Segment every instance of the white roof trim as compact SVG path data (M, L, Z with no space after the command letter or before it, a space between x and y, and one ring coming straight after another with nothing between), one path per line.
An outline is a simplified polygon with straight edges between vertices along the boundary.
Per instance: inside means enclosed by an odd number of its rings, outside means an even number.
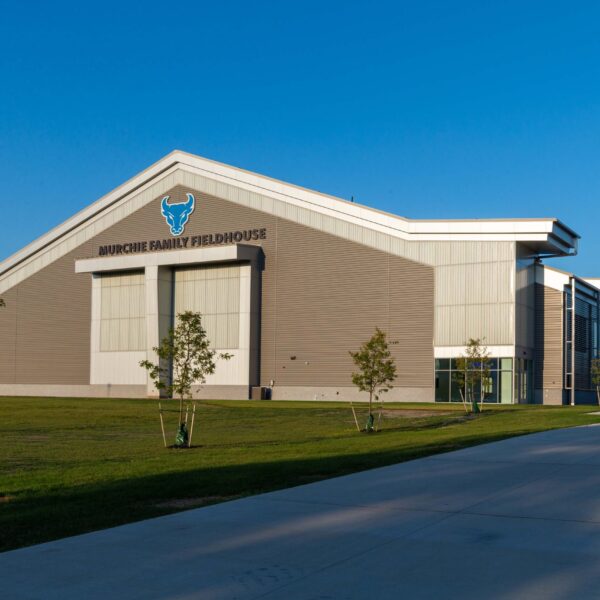
M600 278L583 278L583 280L594 287L598 289L600 289Z
M178 184L191 185L200 177L213 182L218 196L218 185L222 184L275 200L408 241L431 240L512 241L537 242L551 248L557 253L567 253L576 248L578 235L555 219L477 220L410 220L363 206L179 151L174 151L153 165L0 263L0 293L17 282L17 278L9 278L15 267L30 263L43 252L43 260L36 260L37 267L29 269L34 272L70 251L173 186ZM69 243L58 246L59 241L69 238ZM125 205L132 202L131 211ZM31 273L18 277L19 281Z

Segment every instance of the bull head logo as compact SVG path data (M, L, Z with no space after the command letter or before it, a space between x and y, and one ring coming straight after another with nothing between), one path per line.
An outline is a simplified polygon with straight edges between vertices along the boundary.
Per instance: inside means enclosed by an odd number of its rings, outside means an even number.
M180 203L168 204L169 196L165 196L162 200L161 207L161 212L170 228L170 231L173 236L178 236L182 234L185 226L189 219L189 215L193 212L195 204L194 196L190 193L186 193L188 199L186 202Z

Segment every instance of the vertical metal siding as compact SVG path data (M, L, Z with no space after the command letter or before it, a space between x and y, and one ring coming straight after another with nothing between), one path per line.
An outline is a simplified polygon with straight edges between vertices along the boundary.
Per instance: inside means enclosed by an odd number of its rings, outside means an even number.
M557 290L535 283L536 314L535 319L535 345L536 349L535 388L540 389L563 389L563 294Z

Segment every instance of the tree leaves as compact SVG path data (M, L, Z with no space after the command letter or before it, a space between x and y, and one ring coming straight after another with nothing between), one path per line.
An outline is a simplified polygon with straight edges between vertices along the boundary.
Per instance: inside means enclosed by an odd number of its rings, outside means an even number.
M158 365L148 360L141 361L139 365L147 370L157 389L163 390L171 397L179 396L181 405L184 398L191 398L191 386L195 384L201 385L205 383L208 375L214 374L216 366L215 359L229 360L233 355L225 353L218 353L210 347L210 342L202 325L202 318L199 312L186 311L177 315L175 328L170 330L168 335L163 339L158 347L153 348L159 359Z
M464 402L474 401L474 396L475 390L479 384L481 400L483 401L483 391L484 384L490 379L490 355L486 346L483 345L484 340L479 338L470 338L466 345L464 354L456 358L456 370L453 371L453 378L456 383L458 388L465 391Z
M359 370L352 373L352 382L361 391L369 393L369 412L371 415L371 405L373 394L377 398L379 393L386 392L393 387L392 383L396 376L396 367L389 348L386 333L376 327L375 332L369 340L363 344L357 352L349 352L355 364Z

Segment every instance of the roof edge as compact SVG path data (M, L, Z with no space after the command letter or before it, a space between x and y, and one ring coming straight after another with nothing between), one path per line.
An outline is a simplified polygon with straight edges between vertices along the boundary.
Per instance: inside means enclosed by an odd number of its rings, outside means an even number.
M18 265L135 191L142 187L154 178L179 165L231 180L263 191L292 199L314 207L325 208L345 216L360 219L367 226L382 226L415 235L415 240L420 235L435 236L461 234L501 234L544 235L560 239L560 255L568 255L564 248L576 249L579 235L556 218L526 219L472 219L422 220L410 219L279 180L175 149L71 217L0 262L0 277Z

